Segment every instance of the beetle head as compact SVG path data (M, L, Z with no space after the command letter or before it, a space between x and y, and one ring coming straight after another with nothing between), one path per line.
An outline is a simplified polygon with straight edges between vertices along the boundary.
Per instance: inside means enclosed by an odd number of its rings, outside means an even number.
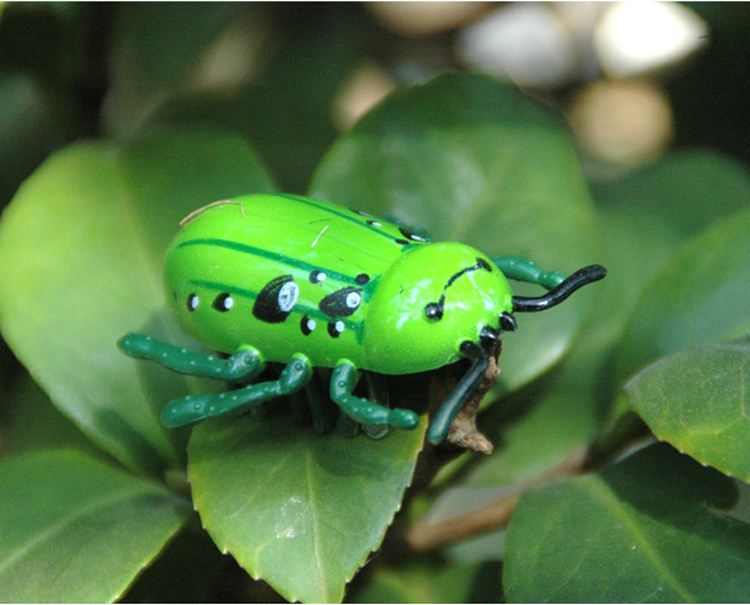
M370 302L363 343L369 367L375 371L394 374L430 370L453 362L464 356L461 352L461 344L467 340L489 346L499 340L501 332L516 327L512 314L512 292L503 274L487 257L477 250L466 245L453 243L436 243L419 246L407 252L381 277Z

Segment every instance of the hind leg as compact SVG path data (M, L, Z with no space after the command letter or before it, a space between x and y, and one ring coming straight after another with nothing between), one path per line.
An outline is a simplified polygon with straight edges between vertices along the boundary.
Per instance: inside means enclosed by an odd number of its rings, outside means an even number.
M295 355L282 371L279 379L250 385L233 391L217 394L189 396L173 401L166 405L161 414L162 423L169 428L191 424L208 418L241 413L246 411L256 404L280 396L295 393L304 387L309 381L312 375L312 368L308 359L302 355Z
M120 339L117 345L123 352L132 357L150 360L179 373L219 379L227 381L233 381L251 378L261 372L263 368L262 359L258 351L250 347L243 347L227 359L222 359L216 356L196 352L165 343L146 335L134 333L129 333Z

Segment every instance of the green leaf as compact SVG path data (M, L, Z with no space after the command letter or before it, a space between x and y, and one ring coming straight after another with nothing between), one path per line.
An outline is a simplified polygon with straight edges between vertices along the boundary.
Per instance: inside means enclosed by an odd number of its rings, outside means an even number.
M598 260L594 251L595 231L592 205L571 138L558 118L514 89L488 77L452 74L441 76L424 85L396 92L364 117L333 146L314 175L310 194L378 215L390 215L406 226L424 228L437 240L464 241L491 255L516 255L530 257L546 269L568 273ZM519 331L506 337L501 382L503 389L513 390L547 369L565 352L595 295L593 286L548 314L519 318ZM528 292L519 286L518 293Z
M615 350L639 297L685 242L713 223L750 204L750 177L745 169L735 161L712 151L697 149L672 153L661 160L616 180L593 184L593 192L599 204L600 221L599 226L604 252L603 263L608 269L607 286L598 302L598 307L605 310L604 321L598 320L587 333L596 334L596 339L608 341L610 349ZM621 397L613 407L609 402L600 406L599 416L606 415L608 428L618 427L601 445L608 447L618 440L624 425L616 423L628 409L627 402ZM613 351L602 350L600 359L601 375L592 388L608 396L621 386L610 366Z
M64 417L53 405L47 396L30 377L27 373L22 372L7 392L7 400L3 401L3 406L8 414L8 446L12 452L34 449L67 447L72 449L85 450L94 455L103 454L75 425Z
M750 398L746 387L747 377L750 373L750 347L746 341L742 343L706 346L681 352L659 360L639 373L624 386L633 408L649 426L657 437L668 442L702 463L710 465L728 474L750 481Z
M318 436L309 428L298 427L287 417L264 421L241 417L218 422L204 422L195 428L189 446L189 475L195 504L204 525L220 549L230 553L255 579L263 579L288 600L308 602L339 602L343 597L345 586L373 550L378 548L412 478L416 460L424 439L424 425L413 431L391 430L383 440L373 440L361 435L353 439L334 434Z
M731 340L750 331L750 210L743 210L728 217L690 241L655 278L642 294L630 318L617 353L616 376L618 383L622 383L636 371L655 359L692 346Z
M617 345L639 294L668 262L688 236L737 209L750 204L750 179L744 169L734 161L710 151L693 150L674 153L659 162L617 180L595 184L593 189L598 202L598 231L602 237L600 262L608 269L608 275L595 309L587 319L585 328L562 364L542 380L486 411L480 421L491 439L499 446L494 455L478 462L460 481L465 487L491 487L536 479L588 445L616 415L609 416L614 377L610 369L612 351ZM653 200L659 200L659 211L654 213Z
M658 161L620 179L592 184L594 196L609 209L618 209L629 215L647 215L650 220L647 230L653 233L671 231L673 237L663 234L663 238L673 240L696 234L713 222L750 204L750 177L745 167L735 160L712 150L702 149L689 149L674 152Z
M158 484L138 478L94 459L69 450L58 449L10 457L0 463L0 484L6 486L0 502L0 593L4 602L110 602L118 598L146 565L153 559L191 514L189 505Z
M126 358L114 343L127 331L143 331L172 342L182 339L167 312L162 283L162 256L182 217L208 202L247 192L270 190L271 185L248 146L237 137L201 132L186 132L134 139L121 146L102 143L79 143L52 156L22 187L3 215L0 227L0 326L10 347L51 399L90 438L130 468L159 474L165 465L180 465L184 434L166 431L158 420L157 411L166 400L184 395L189 388L185 378L157 367Z
M503 582L509 602L746 602L750 593L750 526L711 510L710 506L728 508L735 504L738 492L734 482L716 471L703 467L664 444L659 444L640 451L622 462L598 474L570 479L528 492L522 497L508 527Z

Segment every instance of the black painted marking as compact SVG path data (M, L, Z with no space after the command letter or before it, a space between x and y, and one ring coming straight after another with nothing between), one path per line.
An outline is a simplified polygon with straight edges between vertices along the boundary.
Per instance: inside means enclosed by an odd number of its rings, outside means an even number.
M234 304L234 300L229 293L222 293L217 296L213 302L212 305L213 308L220 312L227 312L232 308Z
M481 270L492 271L490 264L485 260L481 258L476 258L476 263L459 271L450 277L443 289L443 293L438 302L431 302L426 305L424 310L426 319L438 321L443 317L445 298L445 291L460 277L470 272Z
M302 333L306 336L310 335L316 326L316 322L307 315L304 315L301 320L300 326Z
M292 311L297 299L298 287L290 274L279 276L270 281L259 293L253 307L253 314L257 319L269 323L282 323Z
M368 283L370 279L370 275L364 273L358 274L355 279L355 282L360 285L364 285Z
M320 311L332 317L346 317L352 315L359 307L361 303L361 289L351 287L347 287L336 291L323 298L319 304Z
M315 270L310 273L309 277L309 281L314 284L320 283L325 280L327 276L323 271Z
M428 241L426 238L422 237L413 232L401 227L400 226L399 230L406 238L412 241L424 243Z
M344 330L344 326L343 322L339 321L329 322L327 327L329 335L333 338L338 338L343 331Z
M190 293L187 299L187 307L189 312L193 312L198 307L200 300L196 293Z
M410 242L408 240L400 239L395 239L394 242L399 245L408 245Z
M440 320L443 315L443 307L445 299L445 294L443 294L438 302L429 303L425 307L425 314L428 319L433 320Z

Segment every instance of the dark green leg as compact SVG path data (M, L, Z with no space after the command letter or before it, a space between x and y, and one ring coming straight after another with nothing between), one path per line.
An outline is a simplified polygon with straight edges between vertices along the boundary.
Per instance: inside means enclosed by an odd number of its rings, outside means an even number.
M232 381L251 378L262 370L263 363L259 353L255 349L248 347L242 348L225 360L212 355L207 355L165 343L143 334L129 333L120 339L117 344L120 349L129 356L154 361L167 368L181 373L219 379L227 381Z
M565 277L562 273L555 271L545 272L534 262L521 257L506 256L501 256L492 259L505 276L507 278L519 281L527 282L539 285L549 290L555 287L564 281Z
M331 399L350 417L363 425L389 425L397 428L408 429L414 429L418 424L418 417L413 411L401 409L390 409L351 394L354 389L359 378L359 373L353 364L343 359L333 370L331 378L330 391Z
M161 414L162 423L170 428L191 424L208 418L245 412L255 404L280 396L294 393L303 388L309 381L312 375L312 368L308 359L302 355L295 355L282 372L278 380L258 383L237 390L219 394L189 396L173 401L166 405Z

